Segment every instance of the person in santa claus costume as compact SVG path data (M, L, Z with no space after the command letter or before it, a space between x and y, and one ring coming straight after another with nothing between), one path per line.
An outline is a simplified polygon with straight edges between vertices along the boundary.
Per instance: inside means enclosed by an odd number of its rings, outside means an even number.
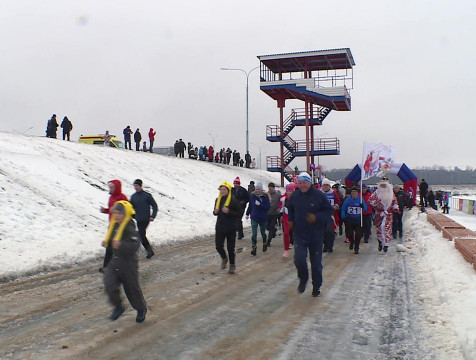
M377 237L379 244L377 250L387 252L392 238L393 211L398 212L399 208L394 194L392 185L389 182L387 178L383 177L381 181L378 184L377 190L370 196L369 201L370 205L375 209L374 224L377 229Z

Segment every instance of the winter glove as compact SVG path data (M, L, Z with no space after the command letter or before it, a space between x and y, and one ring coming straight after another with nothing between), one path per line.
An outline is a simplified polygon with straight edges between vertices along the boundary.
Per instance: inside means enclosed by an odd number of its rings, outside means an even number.
M293 222L289 222L288 225L290 231L292 231L294 227L294 223Z
M363 203L362 203L358 205L361 207L359 208L363 208Z
M249 219L249 215L246 215L245 219L246 218L247 221Z
M315 222L316 220L316 215L312 213L308 213L307 212L306 217L307 222L311 224Z

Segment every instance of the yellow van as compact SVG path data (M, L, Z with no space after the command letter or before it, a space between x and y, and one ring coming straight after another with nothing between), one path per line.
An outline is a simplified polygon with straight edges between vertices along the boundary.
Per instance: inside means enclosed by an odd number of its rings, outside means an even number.
M78 142L83 143L85 143L97 145L104 145L104 134L99 134L101 135L80 136ZM113 147L117 148L124 149L124 143L118 139L118 138L113 135L110 135L109 146L109 147Z

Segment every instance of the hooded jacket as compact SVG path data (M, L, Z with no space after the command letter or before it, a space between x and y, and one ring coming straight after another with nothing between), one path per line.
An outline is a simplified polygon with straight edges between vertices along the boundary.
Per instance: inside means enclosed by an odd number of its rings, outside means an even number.
M119 202L124 206L125 212L123 221L117 224L113 217L109 225L105 240L105 247L107 248L109 244L115 241L119 241L119 246L112 246L113 255L112 262L114 263L124 261L128 261L132 257L133 261L137 261L137 257L135 255L140 245L140 240L134 221L131 219L134 214L134 210L132 206L128 201L120 200Z
M241 216L241 209L238 200L231 194L231 190L232 186L228 182L224 182L218 187L224 186L228 189L229 193L229 197L223 197L220 195L215 201L215 206L218 210L218 214L214 214L217 216L216 229L218 231L228 232L231 231L236 231L236 219ZM230 210L227 214L222 211L222 207L226 207Z
M156 140L155 139L156 132L154 132L153 128L150 128L150 130L148 134L150 140L152 141Z
M128 201L128 199L126 195L122 194L122 185L120 181L118 180L111 180L110 183L114 184L114 190L113 192L110 196L108 202L108 208L102 211L105 213L109 214L109 220L111 220L111 214L110 210L113 206L115 202L122 200Z
M258 195L256 191L251 194L249 203L248 208L245 215L250 215L251 219L258 222L266 222L268 218L267 213L270 207L270 201L268 195L263 191Z

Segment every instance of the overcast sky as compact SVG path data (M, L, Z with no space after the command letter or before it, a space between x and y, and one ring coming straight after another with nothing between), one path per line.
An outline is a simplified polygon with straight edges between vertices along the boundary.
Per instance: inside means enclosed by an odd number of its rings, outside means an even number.
M396 159L410 167L438 164L449 166L476 166L474 113L476 95L474 61L476 57L476 3L472 1L311 1L247 0L237 1L77 0L1 0L0 5L0 130L24 132L31 135L44 136L47 120L56 112L59 123L66 114L73 123L72 137L102 133L107 129L121 137L124 127L140 128L144 137L151 126L157 130L157 145L171 145L180 137L197 145L210 145L215 136L215 147L230 147L245 154L246 108L246 76L239 71L220 71L221 67L251 69L259 65L258 55L350 47L355 60L352 112L332 112L316 132L326 137L338 137L341 142L341 155L319 158L325 168L352 167L361 160L363 141L381 142L395 147ZM279 112L275 101L259 90L259 75L256 69L249 76L250 151L258 159L259 148L263 155L279 153L279 145L265 141L265 125L279 123ZM288 101L285 107L285 117L294 108L303 108L303 103ZM290 134L297 141L301 133Z

